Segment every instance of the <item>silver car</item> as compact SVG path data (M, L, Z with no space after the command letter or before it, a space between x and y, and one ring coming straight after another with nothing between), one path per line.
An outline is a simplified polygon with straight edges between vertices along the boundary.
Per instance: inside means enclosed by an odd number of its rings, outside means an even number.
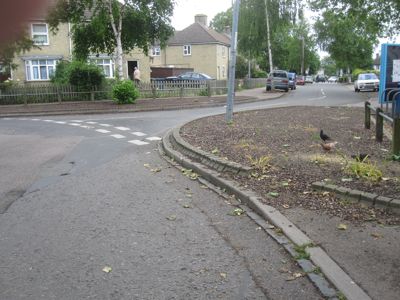
M289 77L287 72L283 70L275 70L271 73L270 73L267 79L266 86L266 91L269 91L273 89L281 89L288 93L289 89Z
M354 83L354 88L355 92L358 92L364 90L369 90L378 91L379 87L379 80L376 74L372 73L361 73L363 74L359 74L357 79Z

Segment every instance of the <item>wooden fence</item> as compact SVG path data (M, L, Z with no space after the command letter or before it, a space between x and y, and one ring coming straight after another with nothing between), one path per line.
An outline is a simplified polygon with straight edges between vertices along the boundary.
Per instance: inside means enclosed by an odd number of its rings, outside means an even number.
M106 85L96 88L91 91L83 91L71 85L58 85L49 83L40 85L16 85L0 88L0 105L26 104L76 101L101 100L112 99L111 95L112 85ZM178 97L203 96L223 95L227 93L227 80L185 81L177 81L155 80L150 82L143 82L139 84L140 98L155 98ZM236 89L245 88L252 88L265 86L265 79L246 79L244 80L236 80Z
M371 129L371 111L375 112L375 138L377 142L382 142L384 133L384 121L386 121L391 125L392 129L392 153L396 155L400 155L400 117L397 115L392 115L392 117L387 114L385 114L382 108L374 108L367 100L365 103L365 117L364 124L366 129Z

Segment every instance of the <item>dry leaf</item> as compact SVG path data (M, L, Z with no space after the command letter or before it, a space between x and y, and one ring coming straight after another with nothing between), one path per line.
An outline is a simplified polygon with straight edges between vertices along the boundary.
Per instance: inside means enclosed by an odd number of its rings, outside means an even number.
M145 166L143 167L149 168L150 166L151 165L147 163L143 165Z
M221 272L220 275L223 279L226 279L227 275L227 273Z
M243 214L244 212L244 210L240 208L237 208L233 209L230 213L229 211L228 215L235 216L239 216Z
M371 233L371 236L375 238L376 239L381 238L384 236L382 234L376 233Z
M204 189L208 189L208 186L204 185L200 185L200 187Z
M326 191L321 194L324 196L326 196L330 194L330 192Z
M183 207L184 208L193 208L188 204L184 204Z
M281 205L286 209L289 209L291 207L289 205L285 204Z
M165 218L170 221L175 221L177 217L175 216L177 215L172 215Z
M108 266L106 266L101 270L106 273L110 273L112 270L112 268Z
M339 224L337 227L337 229L342 230L347 230L348 226L345 224Z
M155 168L153 169L149 170L154 173L161 172L161 168Z

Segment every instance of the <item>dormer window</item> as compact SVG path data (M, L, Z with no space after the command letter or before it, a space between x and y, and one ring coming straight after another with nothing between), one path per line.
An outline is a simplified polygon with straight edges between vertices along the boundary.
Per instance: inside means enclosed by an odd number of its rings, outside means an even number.
M183 55L186 56L190 56L191 54L191 45L184 45L183 48Z
M48 26L46 23L34 23L31 25L31 29L32 39L35 45L49 45Z
M153 46L151 50L151 55L154 56L160 56L161 54L161 50L159 46Z

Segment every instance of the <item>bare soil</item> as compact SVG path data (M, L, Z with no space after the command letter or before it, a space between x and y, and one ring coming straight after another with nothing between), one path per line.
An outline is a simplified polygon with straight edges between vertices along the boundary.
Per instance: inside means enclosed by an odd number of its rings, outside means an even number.
M259 193L265 199L266 203L279 209L284 213L291 208L301 208L317 212L323 212L331 216L335 216L355 224L372 221L388 225L400 224L400 217L381 209L373 208L339 199L332 193L312 191L311 183L322 180L337 185L400 199L400 162L391 161L390 142L385 138L382 144L375 141L374 131L364 129L364 108L334 107L289 107L236 113L232 124L226 124L223 115L209 117L193 121L182 128L181 135L190 144L224 158L249 166L253 166L257 170L247 177L237 176L233 178L242 185ZM337 143L333 150L327 152L322 148L319 134L321 128ZM368 158L360 165L351 155L368 154ZM353 171L355 167L369 168L373 171L363 171L360 177ZM379 180L372 180L376 174Z

